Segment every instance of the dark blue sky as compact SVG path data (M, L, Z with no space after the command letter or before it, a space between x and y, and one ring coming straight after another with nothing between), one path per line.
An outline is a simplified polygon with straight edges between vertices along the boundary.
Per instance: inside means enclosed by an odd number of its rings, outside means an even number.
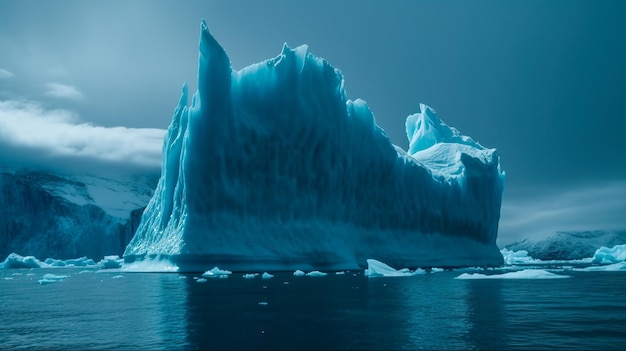
M284 41L292 47L306 43L312 51L343 71L348 97L366 99L377 120L395 143L405 148L404 120L423 102L436 109L443 120L488 147L498 148L506 175L501 240L559 229L569 230L626 228L626 156L624 141L626 101L626 1L394 1L390 2L332 1L299 2L291 1L69 1L49 2L4 0L0 5L0 101L37 101L43 109L70 110L83 121L108 127L167 128L184 80L195 90L200 18L205 18L213 34L228 52L235 70L278 54ZM539 219L527 219L543 212Z

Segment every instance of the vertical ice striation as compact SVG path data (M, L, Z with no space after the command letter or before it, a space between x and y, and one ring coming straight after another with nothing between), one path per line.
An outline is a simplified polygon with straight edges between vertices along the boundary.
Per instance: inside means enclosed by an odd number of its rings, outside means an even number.
M184 270L204 271L208 265L235 270L353 269L366 267L368 257L402 267L485 265L500 265L503 259L495 244L504 176L495 149L487 149L442 122L430 108L420 104L420 112L409 117L406 124L410 145L409 154L392 144L363 100L347 100L342 74L325 60L310 54L306 45L291 49L285 44L281 53L274 58L234 71L226 53L213 37L203 20L200 41L198 88L189 107L186 84L163 145L163 162L161 178L135 236L125 251L125 260L130 261L156 255L168 256Z

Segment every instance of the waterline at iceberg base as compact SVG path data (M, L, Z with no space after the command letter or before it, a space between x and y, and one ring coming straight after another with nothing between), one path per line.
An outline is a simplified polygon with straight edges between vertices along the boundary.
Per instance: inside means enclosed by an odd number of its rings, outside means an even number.
M406 129L410 144L408 153L391 143L364 101L347 99L342 74L325 60L310 54L306 45L291 49L286 45L277 57L234 71L225 51L212 36L203 20L200 41L198 88L189 107L186 84L164 141L161 177L154 195L144 213L139 228L123 254L126 262L153 257L167 257L183 271L202 271L214 266L237 271L313 269L330 270L366 268L369 257L396 267L500 266L503 260L496 243L504 176L495 149L488 149L442 122L431 108L421 104L419 111L407 118Z

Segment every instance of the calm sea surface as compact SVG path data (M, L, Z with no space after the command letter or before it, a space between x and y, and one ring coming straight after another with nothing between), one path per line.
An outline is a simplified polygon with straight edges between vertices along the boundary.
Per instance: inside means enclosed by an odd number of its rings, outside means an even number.
M290 273L276 273L273 279L244 279L236 273L226 279L212 279L198 284L192 275L169 273L125 273L66 268L62 269L0 269L0 349L206 349L524 349L626 349L626 272L557 272L570 275L570 279L532 280L456 280L462 271L432 273L410 277L366 278L361 271L323 277L295 277ZM62 281L45 285L37 283L47 273L70 276Z

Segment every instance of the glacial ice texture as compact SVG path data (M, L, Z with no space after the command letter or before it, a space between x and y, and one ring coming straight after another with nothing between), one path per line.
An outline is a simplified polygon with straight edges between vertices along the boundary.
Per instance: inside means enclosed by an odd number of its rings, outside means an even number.
M38 171L1 169L0 177L0 257L4 257L12 252L24 253L42 258L51 257L66 259L84 255L91 257L100 257L113 254L121 255L139 224L143 210L152 196L156 182L155 175L121 176L116 179L87 176L64 175Z
M199 45L198 89L188 106L188 90L186 84L163 143L162 173L155 194L146 208L136 234L125 250L125 260L129 262L159 255L170 257L182 270L201 271L215 265L236 271L277 270L335 270L365 268L367 258L375 257L396 267L500 265L503 259L495 243L497 233L504 176L495 149L487 149L441 121L433 109L421 104L417 113L407 117L406 130L410 142L409 153L394 145L378 125L364 100L347 100L342 73L325 60L309 53L306 45L291 49L285 44L279 56L236 71L232 69L229 57L211 34L203 20Z

